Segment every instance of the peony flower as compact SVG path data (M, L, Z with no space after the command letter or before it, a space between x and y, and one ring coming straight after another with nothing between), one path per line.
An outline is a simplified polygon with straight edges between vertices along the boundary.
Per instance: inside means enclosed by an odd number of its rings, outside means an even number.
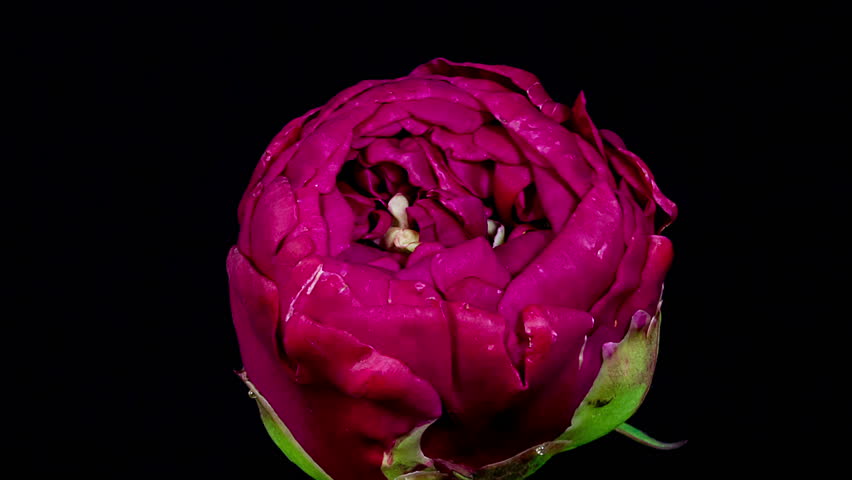
M395 80L363 81L286 125L263 154L239 207L240 235L227 260L233 316L245 369L241 375L258 401L268 432L289 457L315 479L354 480L388 479L524 478L554 454L577 447L615 429L657 447L669 447L624 424L640 404L650 384L656 356L662 283L672 260L672 244L659 232L676 217L676 206L660 192L647 165L612 132L597 129L587 113L582 93L571 108L552 100L534 75L520 69L436 59Z

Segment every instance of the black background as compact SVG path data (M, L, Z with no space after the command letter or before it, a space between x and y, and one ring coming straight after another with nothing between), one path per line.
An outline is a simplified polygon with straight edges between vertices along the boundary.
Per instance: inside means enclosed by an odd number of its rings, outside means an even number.
M7 163L9 259L25 267L12 278L4 344L12 357L8 394L22 406L9 417L23 428L11 441L24 452L12 462L26 471L119 475L186 474L193 478L304 478L269 441L245 389L232 371L241 364L229 313L225 256L237 237L236 206L267 141L287 122L361 79L399 77L434 57L518 66L537 74L552 97L567 104L583 89L596 125L616 131L649 164L664 192L680 206L680 217L668 231L677 253L667 281L661 354L654 385L632 423L664 441L689 438L689 445L673 453L649 450L614 434L550 461L536 478L572 478L593 473L613 478L629 474L691 477L705 473L764 472L804 465L818 475L849 443L830 434L848 425L848 370L843 368L850 319L830 306L848 292L841 231L848 223L845 165L848 161L847 84L839 77L849 54L841 48L843 16L836 7L808 2L782 9L772 3L592 4L588 2L408 2L344 6L317 1L262 7L213 4L111 6L90 4L40 5L5 15L7 101L24 108L14 114L9 145L24 145Z

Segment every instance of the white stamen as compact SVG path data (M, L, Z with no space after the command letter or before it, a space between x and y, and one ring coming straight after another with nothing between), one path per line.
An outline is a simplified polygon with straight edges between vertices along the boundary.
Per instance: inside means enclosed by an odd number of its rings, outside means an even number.
M505 239L505 226L495 220L489 219L487 221L487 227L488 235L493 237L492 244L492 248L495 248L504 243Z
M409 207L409 202L406 196L402 194L395 194L388 203L388 209L394 220L394 226L406 229L409 227L408 222L406 209Z
M419 239L419 232L409 228L409 226L406 209L409 207L409 202L406 196L402 194L395 194L388 203L388 209L393 218L393 226L388 229L383 238L383 245L386 249L395 251L412 253L420 244Z

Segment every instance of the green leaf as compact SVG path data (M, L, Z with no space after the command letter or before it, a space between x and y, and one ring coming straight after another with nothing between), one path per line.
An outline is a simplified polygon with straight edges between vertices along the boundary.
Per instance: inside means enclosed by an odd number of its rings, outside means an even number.
M249 380L245 370L236 373L249 388L249 395L257 401L263 424L276 445L281 449L288 459L299 467L314 480L333 480L330 476L313 460L295 439L290 431L277 415L270 405Z

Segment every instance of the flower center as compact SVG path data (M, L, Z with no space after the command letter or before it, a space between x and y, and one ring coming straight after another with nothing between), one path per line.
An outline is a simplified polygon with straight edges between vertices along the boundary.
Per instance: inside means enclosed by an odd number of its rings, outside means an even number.
M408 220L408 216L406 210L410 205L408 199L402 194L396 193L388 203L388 209L393 219L392 226L388 229L383 238L383 246L388 250L406 253L412 253L420 244L420 234L415 230L411 229Z

